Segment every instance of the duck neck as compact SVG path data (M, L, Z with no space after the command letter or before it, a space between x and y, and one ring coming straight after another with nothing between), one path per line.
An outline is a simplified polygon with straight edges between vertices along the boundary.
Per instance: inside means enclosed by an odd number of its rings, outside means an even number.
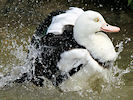
M112 42L109 37L105 34L101 32L97 33L92 33L94 32L89 33L81 30L74 30L74 38L78 44L79 44L85 47L93 57L95 59L99 59L100 62L105 62L112 61L116 59L117 55L115 51L115 49L112 43Z
M75 29L75 26L74 28L74 32L73 36L74 34L74 39L75 39L77 43L87 48L89 45L89 40L90 42L92 35L93 37L93 33L90 34L88 31L83 31L84 29L83 28L79 30L80 29Z

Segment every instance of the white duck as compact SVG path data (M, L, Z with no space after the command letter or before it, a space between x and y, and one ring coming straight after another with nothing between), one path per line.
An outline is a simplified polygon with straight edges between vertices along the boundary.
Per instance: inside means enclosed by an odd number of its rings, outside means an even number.
M41 48L41 53L39 52L38 58L35 68L36 73L37 77L44 76L51 81L52 81L53 85L58 86L63 90L74 91L76 91L84 88L87 86L87 82L91 76L96 74L97 73L103 73L106 69L98 62L103 63L110 62L115 60L117 56L117 54L113 45L110 39L104 32L117 32L121 29L120 28L107 24L102 15L97 12L89 10L84 12L82 9L78 8L71 8L71 9L62 14L53 17L52 22L48 29L47 34L42 38L41 38L43 42L39 44L41 44L42 50ZM67 25L73 25L74 27L70 26L74 30L68 35L64 32L64 28L66 28L65 30L69 29L65 27L63 26ZM64 74L68 77L63 80L57 78L61 78L65 76L63 76ZM72 71L76 69L77 67L78 71ZM73 73L70 75L71 71ZM58 83L58 85L55 84ZM42 25L45 26L47 25Z
M58 64L59 69L65 72L68 72L73 68L81 64L85 64L84 65L83 69L82 69L61 84L60 87L63 90L76 91L82 89L87 85L86 83L90 76L91 76L97 73L98 72L102 73L105 69L100 65L98 63L95 59L97 59L101 62L105 63L109 61L113 61L116 59L117 55L117 54L113 45L110 39L104 32L119 32L120 30L121 29L115 26L112 26L106 23L106 22L100 13L93 11L89 10L84 12L76 19L74 26L74 31L73 36L77 43L85 47L87 49L80 49L76 48L65 52L61 54L61 58Z

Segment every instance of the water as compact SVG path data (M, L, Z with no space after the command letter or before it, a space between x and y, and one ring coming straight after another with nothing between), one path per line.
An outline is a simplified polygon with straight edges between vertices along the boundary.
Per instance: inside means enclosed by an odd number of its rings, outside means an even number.
M118 33L108 34L112 40L115 46L119 56L113 68L106 73L106 80L97 75L93 76L88 82L89 86L87 89L81 91L75 92L62 92L57 89L48 83L47 79L45 83L50 85L46 85L43 87L36 87L31 83L15 84L9 83L19 77L23 73L28 70L30 64L28 63L27 59L27 54L30 43L31 38L36 28L48 13L54 10L59 9L66 9L71 5L67 5L63 3L53 1L51 4L50 2L40 3L33 6L26 6L25 2L19 4L15 6L16 2L11 6L7 3L6 7L10 6L10 11L6 12L2 9L4 6L4 2L0 1L1 3L0 8L1 6L2 11L0 14L0 52L0 100L57 100L77 100L75 99L82 100L120 100L132 100L133 96L133 42L132 44L133 36L133 13L130 11L121 11L117 12L113 11L103 8L98 8L91 5L87 6L83 6L82 4L70 4L74 5L88 9L93 9L100 12L108 23L119 26L122 30Z

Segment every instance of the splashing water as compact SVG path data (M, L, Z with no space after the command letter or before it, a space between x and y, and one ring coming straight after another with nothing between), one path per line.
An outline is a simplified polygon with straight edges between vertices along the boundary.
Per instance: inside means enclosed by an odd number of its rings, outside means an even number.
M117 65L115 65L109 70L102 73L103 75L101 76L98 74L95 75L91 78L88 81L89 87L84 91L89 91L90 94L92 91L96 93L102 93L106 91L107 92L111 91L114 87L116 88L120 88L123 84L124 86L124 81L122 80L122 76L125 74L130 72L130 68L124 69L126 70L119 69ZM4 87L6 85L10 84L15 80L19 78L22 74L27 72L29 71L31 67L31 63L27 58L27 52L24 51L24 47L22 46L23 45L19 46L16 41L12 41L12 46L9 46L6 48L10 49L14 48L16 50L12 50L11 49L10 54L16 57L16 59L17 59L23 62L21 66L15 66L17 65L13 64L12 68L8 74L4 75L1 71L0 76L0 87ZM29 59L33 58L32 57L36 58L36 56L40 53L33 47L28 45L28 43L26 41L22 40L23 44L25 44L27 49L30 47ZM123 46L124 42L125 44L129 41L131 41L130 38L128 38L124 41L126 42L122 41L118 44L115 46L119 49L118 50L117 54L119 55L123 50ZM5 67L1 65L0 68L1 68ZM82 94L83 90L82 93L80 90L79 94ZM34 63L34 60L32 60L32 63ZM5 68L5 70L9 70L7 69ZM30 41L30 40L31 39L27 40Z
M6 65L10 67L8 67L0 65L0 68L3 68L2 72L0 72L0 86L1 88L9 84L10 83L11 83L15 80L19 78L21 78L19 77L23 75L22 74L28 71L29 71L30 66L29 63L26 58L27 58L27 52L25 52L24 48L24 46L23 45L27 45L25 47L26 48L28 48L28 43L25 41L21 40L21 42L24 44L22 45L20 46L17 44L17 41L13 40L11 41L11 45L7 46L6 48L7 52L9 50L10 55L15 56L15 58L13 59L16 63L17 64L12 64L10 63ZM18 60L21 62L20 65L16 65L18 64L17 61Z
M6 46L2 48L7 50L5 51L9 51L9 54L7 54L12 56L8 58L10 58L12 62L8 64L5 65L1 63L0 66L0 89L6 88L5 87L6 85L10 87L14 87L12 82L20 77L24 73L29 72L31 68L31 63L33 64L35 61L35 59L31 60L29 59L36 58L38 54L39 56L39 48L37 51L33 46L29 45L30 41L30 37L27 41L23 39L20 40L22 45L19 45L18 41L16 40L11 40L10 43L10 45L6 45ZM133 67L132 68L133 62L132 60L130 63L131 66L126 68L127 69L121 69L118 67L117 60L115 65L112 65L112 68L103 72L101 76L101 74L96 74L89 79L87 85L88 83L88 88L87 86L85 90L83 90L75 92L79 95L77 96L85 97L89 97L90 100L98 99L98 100L103 97L100 96L103 95L107 93L110 94L115 89L121 89L125 84L123 77L124 75L129 73L132 71ZM61 93L46 80L44 81L45 87L44 85L45 89L40 90L40 88L38 93L48 94L44 96L49 97L48 95L51 95L55 96L55 94L61 95L61 98L66 97L68 97L69 93L71 93L74 95L75 91L74 93L69 91L65 94L66 93ZM126 38L117 44L116 43L116 48L118 48L117 52L118 56L118 59L121 59L121 56L118 55L123 51L124 47L124 45L131 41L131 39L130 38ZM28 84L25 85L29 85L24 89L28 89L30 92L31 87L28 82ZM28 58L27 56L27 52L28 48L30 51ZM32 92L36 92L36 89L32 88L33 89ZM8 44L9 39L8 41L5 41L6 44ZM131 57L132 58L133 58L132 54ZM2 68L2 72L1 70ZM32 70L34 70L33 68ZM39 88L38 86L37 88ZM36 94L38 95L40 94ZM72 96L71 94L70 96ZM107 96L109 96L108 94Z

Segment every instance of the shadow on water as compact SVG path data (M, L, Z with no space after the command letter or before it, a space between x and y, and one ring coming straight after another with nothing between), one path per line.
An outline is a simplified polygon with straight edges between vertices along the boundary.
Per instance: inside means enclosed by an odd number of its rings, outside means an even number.
M6 86L0 89L0 97L3 100L49 100L76 100L74 99L83 100L108 100L106 99L113 100L132 100L133 96L133 42L132 44L133 36L133 12L120 10L121 11L113 11L113 8L107 9L101 6L96 7L93 5L78 3L73 2L69 4L60 2L55 0L51 1L49 0L42 2L35 0L32 0L37 2L33 4L35 2L24 2L20 0L22 2L16 2L13 0L9 0L10 3L4 1L0 1L0 7L1 11L0 16L0 69L0 77L7 75L12 72L14 76L12 76L2 80L0 78L0 86L13 78L17 78L21 72L26 70L27 65L26 61L27 53L29 46L31 38L36 28L40 23L46 16L49 12L59 9L67 9L71 6L81 7L84 9L92 9L100 12L104 17L107 22L120 27L121 29L120 33L108 34L111 39L116 47L116 49L120 54L113 68L107 75L109 81L105 82L100 77L94 78L94 77L87 83L91 86L89 88L83 91L63 93L59 91L54 87L50 85L45 85L47 86L41 87L37 87L30 83L28 84L22 83L24 84L10 84L10 86ZM21 70L14 70L21 67Z

